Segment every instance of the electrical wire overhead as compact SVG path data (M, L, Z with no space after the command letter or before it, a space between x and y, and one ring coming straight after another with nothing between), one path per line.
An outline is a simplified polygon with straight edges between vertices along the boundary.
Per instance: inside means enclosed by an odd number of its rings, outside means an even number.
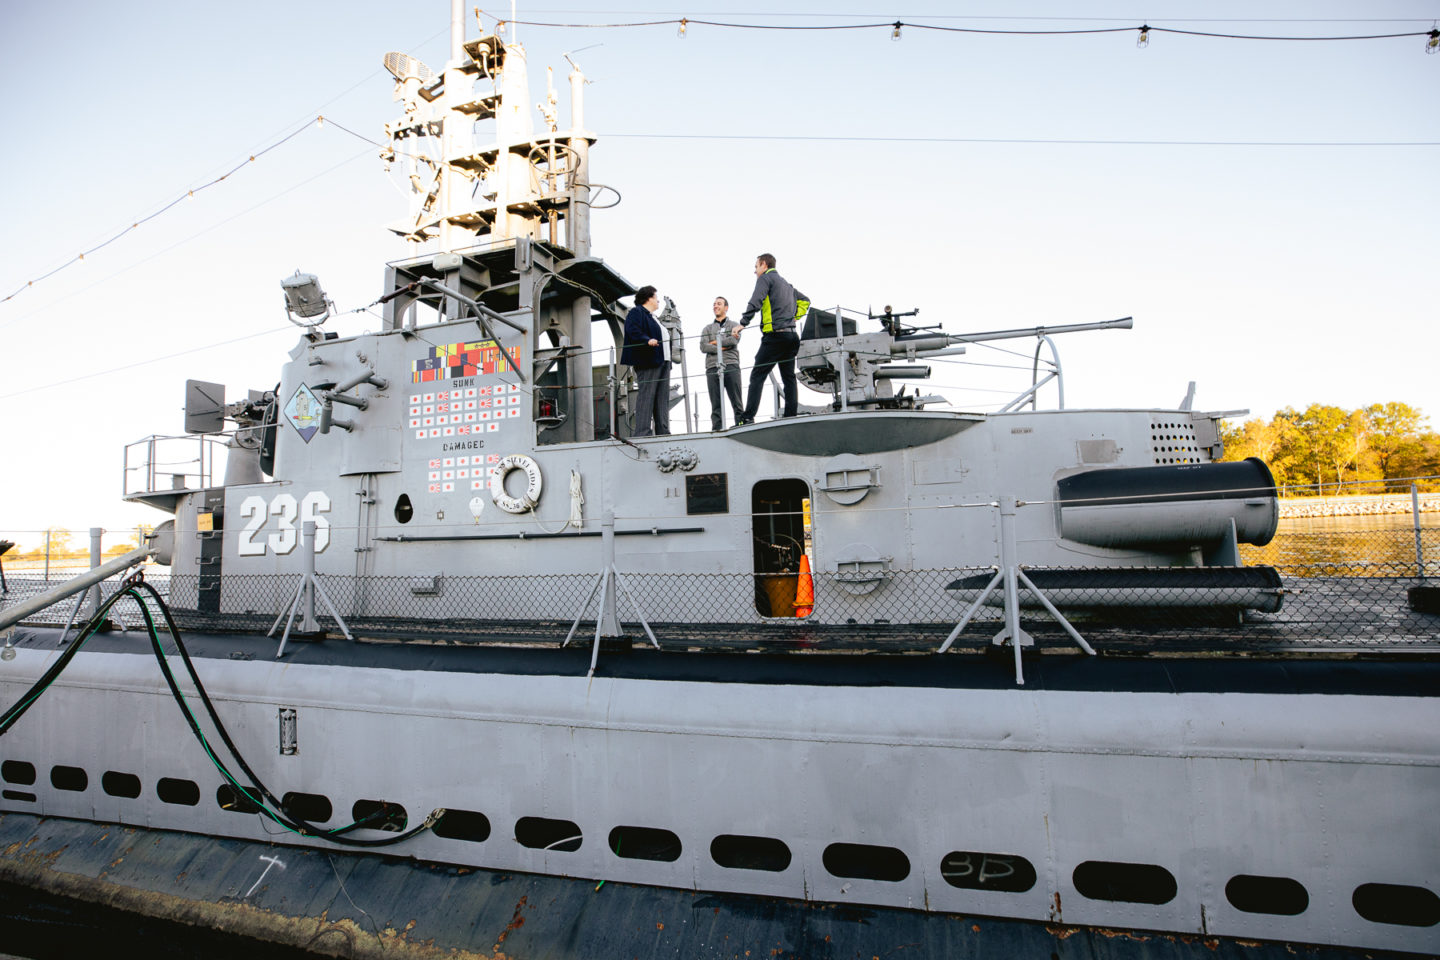
M1268 41L1351 41L1427 37L1427 53L1440 44L1440 28L1389 33L1338 35L1266 35L1194 30L1172 27L1158 27L1143 23L1129 26L1033 29L955 26L899 20L840 24L782 24L699 19L688 16L667 19L601 23L580 23L507 19L476 11L496 21L495 31L500 34L508 25L573 29L621 29L676 25L678 37L686 38L689 27L707 26L725 29L796 32L818 32L872 30L888 30L892 40L900 40L904 28L960 34L1027 36L1063 36L1136 33L1144 40L1149 33L1163 33L1217 39ZM1302 20L1285 22L1330 22ZM1094 18L1072 18L1082 20Z

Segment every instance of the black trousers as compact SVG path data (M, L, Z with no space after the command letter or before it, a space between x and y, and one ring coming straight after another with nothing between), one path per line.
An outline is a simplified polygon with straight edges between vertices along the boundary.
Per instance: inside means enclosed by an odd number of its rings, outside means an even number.
M800 341L797 333L792 330L763 334L749 381L749 389L744 414L745 419L753 420L758 410L765 382L772 368L777 368L782 382L784 395L784 417L794 417L798 409L798 392L794 364Z
M706 376L711 408L712 429L719 430L723 428L723 416L721 371L719 367L707 368ZM723 373L723 389L729 400L734 414L734 418L737 422L743 414L744 406L742 395L741 378L738 366L726 366Z

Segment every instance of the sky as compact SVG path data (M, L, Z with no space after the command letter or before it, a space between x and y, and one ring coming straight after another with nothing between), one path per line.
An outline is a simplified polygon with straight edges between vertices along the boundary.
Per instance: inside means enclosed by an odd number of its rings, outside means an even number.
M568 120L567 51L587 73L585 124L596 134L591 179L619 190L620 204L593 214L593 250L635 284L653 284L676 301L688 335L698 334L716 294L746 300L756 253L774 252L782 273L820 304L913 310L952 334L1135 317L1134 329L1058 336L1068 407L1175 407L1196 380L1195 407L1268 417L1284 406L1410 402L1440 424L1440 380L1435 371L1440 224L1434 193L1440 153L1440 55L1426 56L1424 38L1269 43L1153 33L1143 49L1132 32L1072 36L1005 36L916 30L759 31L690 25L682 39L673 26L595 29L518 26L537 104L552 65ZM342 314L326 327L347 336L380 327L365 307L383 293L384 262L422 253L383 229L407 207L367 138L398 113L382 54L404 50L439 70L447 57L449 4L442 0L213 4L153 0L127 5L81 2L0 6L0 78L12 147L0 154L0 298L0 368L0 535L29 545L44 526L127 528L165 516L121 500L125 444L181 432L185 379L225 382L231 398L274 385L298 331L286 320L279 282L297 269L317 275ZM520 21L608 23L680 18L804 26L901 21L1006 31L1151 26L1292 37L1428 31L1440 4L1415 0L1120 3L1007 3L787 3L781 16L747 0L684 9L665 0L520 4ZM927 392L943 392L958 410L994 410L1029 383L1032 338L936 364ZM181 202L72 266L26 285L181 197ZM747 367L758 336L741 346Z

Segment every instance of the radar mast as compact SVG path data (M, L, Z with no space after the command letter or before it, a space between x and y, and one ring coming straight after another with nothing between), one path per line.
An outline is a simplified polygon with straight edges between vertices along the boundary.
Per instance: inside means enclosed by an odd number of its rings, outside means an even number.
M441 253L471 248L485 238L495 242L524 238L562 246L578 257L589 256L588 148L595 138L583 129L583 73L572 59L570 129L559 130L553 81L548 87L546 101L538 105L546 126L537 136L529 90L526 52L511 33L510 41L496 33L466 41L462 0L452 0L450 59L439 74L414 57L399 52L386 53L383 63L396 82L393 99L402 104L402 116L385 126L386 144L382 156L388 164L398 164L409 188L409 213L388 228L414 243L436 242Z

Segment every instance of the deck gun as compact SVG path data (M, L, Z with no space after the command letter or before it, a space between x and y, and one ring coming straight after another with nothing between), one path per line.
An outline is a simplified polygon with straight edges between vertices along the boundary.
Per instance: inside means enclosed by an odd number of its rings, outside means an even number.
M1058 356L1050 339L1051 334L1108 329L1129 329L1134 325L1131 316L1109 321L987 331L957 335L944 333L939 327L913 328L900 323L898 317L915 315L919 310L897 315L888 308L878 318L883 330L858 335L854 321L839 311L829 312L812 308L807 315L796 362L799 379L814 390L831 393L833 410L857 407L888 409L921 409L927 403L943 402L943 398L896 390L893 381L929 378L932 368L914 360L963 354L967 344L1001 339L1037 338L1036 377L1027 396L1048 379L1059 376ZM1054 371L1043 380L1039 380L1039 348L1048 342L1052 350Z

